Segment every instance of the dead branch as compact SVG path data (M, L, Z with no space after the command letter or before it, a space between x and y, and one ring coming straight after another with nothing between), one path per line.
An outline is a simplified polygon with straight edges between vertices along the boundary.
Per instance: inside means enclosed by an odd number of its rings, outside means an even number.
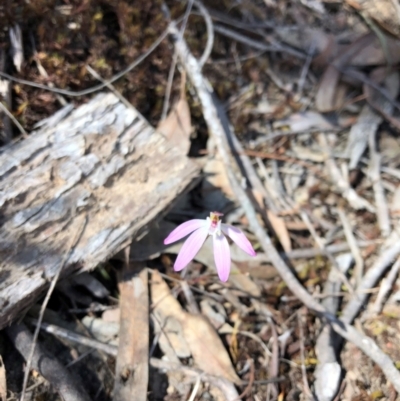
M69 255L60 275L64 276L78 269L89 270L128 245L137 234L144 233L150 225L165 213L179 194L191 187L195 182L199 168L182 155L147 123L134 108L128 108L112 94L100 94L88 103L71 112L71 107L65 108L42 124L41 130L31 133L28 139L6 147L0 155L0 206L2 210L0 240L0 328L4 327L24 308L31 305L32 301L45 289L62 262L72 235L77 232L83 217L87 222L81 236Z

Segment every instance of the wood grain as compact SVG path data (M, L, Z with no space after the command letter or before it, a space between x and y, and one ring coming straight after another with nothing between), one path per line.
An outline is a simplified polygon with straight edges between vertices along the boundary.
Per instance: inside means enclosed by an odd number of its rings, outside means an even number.
M86 224L76 245L70 254L63 270L63 276L78 269L92 269L126 246L166 212L176 198L195 183L199 172L199 167L180 153L161 135L157 133L135 109L126 107L112 94L99 94L88 103L74 110L69 106L43 122L41 128L26 139L3 148L0 157L0 329L9 323L24 308L30 305L40 295L54 275L65 254L70 237L76 233L82 218L86 218Z

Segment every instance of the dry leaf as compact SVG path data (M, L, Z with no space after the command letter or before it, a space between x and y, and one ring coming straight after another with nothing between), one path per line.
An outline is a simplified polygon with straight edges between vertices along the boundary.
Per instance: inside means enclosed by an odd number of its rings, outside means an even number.
M227 317L226 312L223 306L218 302L212 299L204 298L200 303L201 310L203 315L206 316L215 329L218 330L226 321Z
M237 384L242 382L235 372L228 354L218 334L206 318L200 315L191 315L186 312L186 316L182 323L185 339L188 344L195 362L197 366L205 372L209 374L226 378L228 380Z
M316 107L319 111L324 112L328 112L334 110L336 102L335 97L336 88L338 84L340 77L340 73L335 67L331 65L325 71L323 75L317 92L316 99Z
M168 359L175 362L179 362L179 357L186 358L190 356L191 352L184 338L181 321L184 317L184 312L179 303L171 293L168 286L156 270L152 273L151 288L151 297L153 309L153 314L152 318L155 329L155 333L160 335L159 340L159 344L161 349Z
M366 34L358 39L346 48L333 62L325 71L321 80L316 97L316 106L319 112L327 112L336 110L341 101L343 94L343 89L341 89L340 94L337 94L337 90L341 74L339 70L343 68L350 63L353 58L365 47L370 43L373 38L373 34Z
M298 133L305 132L309 131L313 129L317 129L326 130L334 128L334 125L326 118L321 114L317 112L311 111L305 111L307 112L293 114L288 118L274 123L273 126L275 129L281 127L288 126L291 133Z
M179 303L171 293L169 287L161 276L157 271L152 271L151 290L151 296L153 311L157 311L161 315L165 316L170 316L175 318L179 321L183 320L185 313Z
M352 59L349 65L363 67L368 66L387 65L388 60L384 50L380 41L377 37L374 37L367 46L359 51ZM390 62L394 65L400 63L400 40L396 38L389 35L382 34L387 50L387 52L390 56Z
M7 399L7 393L6 376L6 372L4 364L1 355L0 358L0 401L6 401Z
M220 159L214 158L209 158L203 170L207 178L203 180L202 191L203 196L202 203L203 208L210 211L215 210L222 212L230 205L232 204L234 197L225 169L224 163Z
M346 153L350 157L349 168L352 169L356 168L360 159L367 147L369 136L377 130L382 121L382 115L393 123L394 118L391 115L393 108L392 103L376 90L368 85L364 85L363 88L368 104L364 105L358 117L357 121L351 128L348 138ZM373 70L370 75L371 81L378 84L385 80L385 86L393 100L397 97L399 86L399 73L396 71L387 76L388 70L384 66Z
M115 309L110 309L103 312L102 314L102 318L105 322L114 323L118 323L120 320L120 309L118 308L113 308Z
M393 103L388 100L380 93L369 85L364 84L363 87L364 93L369 105L391 124L392 126L398 130L400 130L400 120L396 118L391 115L393 111ZM374 71L376 77L378 78L375 80L379 82L379 78L384 79L385 86L392 99L396 99L399 92L400 80L399 74L396 70L390 74L386 76L387 72L385 68L379 68ZM373 74L370 78L374 79Z
M361 12L364 13L365 16L374 20L384 29L396 36L400 37L400 6L397 0L347 0L347 3Z
M248 275L242 273L235 263L232 263L231 274L229 279L232 284L238 289L248 294L253 297L257 298L261 296L261 290Z
M267 216L271 225L281 244L285 252L290 252L292 248L291 247L291 242L289 233L285 223L283 219L277 216L270 210L267 211Z
M233 368L228 354L220 338L212 326L205 317L198 315L192 315L184 311L177 300L171 294L169 288L158 272L154 271L152 274L151 287L151 294L154 313L166 320L174 319L179 323L182 328L184 340L188 346L193 357L195 364L206 373L213 375L222 377L237 384L241 382L240 378L237 376Z
M185 77L182 81L181 95L179 101L174 106L166 118L160 122L156 130L161 133L180 150L184 154L188 154L190 147L190 135L192 130L190 110L184 91L184 87Z

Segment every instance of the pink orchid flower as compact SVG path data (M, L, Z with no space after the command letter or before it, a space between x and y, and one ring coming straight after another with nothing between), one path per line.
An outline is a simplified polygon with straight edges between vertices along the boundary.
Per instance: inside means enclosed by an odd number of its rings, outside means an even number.
M229 245L225 235L231 238L231 240L245 252L252 256L257 255L250 242L246 237L241 230L233 226L221 223L220 217L223 215L217 212L211 212L207 219L196 219L190 220L180 225L172 231L163 242L167 245L177 241L190 234L190 235L184 243L178 255L174 265L174 270L179 271L186 267L195 257L209 235L213 236L213 242L214 258L218 274L221 281L226 282L229 277L231 261Z

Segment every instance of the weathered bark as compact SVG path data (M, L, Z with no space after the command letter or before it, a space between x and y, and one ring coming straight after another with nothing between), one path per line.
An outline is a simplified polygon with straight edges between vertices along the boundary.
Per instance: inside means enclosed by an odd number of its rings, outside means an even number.
M72 239L78 235L78 240L67 259L63 268L64 275L78 269L91 269L130 243L134 237L146 231L147 227L164 213L178 195L192 185L198 174L198 167L175 149L143 119L138 112L125 106L112 94L100 94L91 101L75 110L64 109L43 123L42 128L27 139L3 148L0 160L0 329L6 325L41 293L62 263Z

